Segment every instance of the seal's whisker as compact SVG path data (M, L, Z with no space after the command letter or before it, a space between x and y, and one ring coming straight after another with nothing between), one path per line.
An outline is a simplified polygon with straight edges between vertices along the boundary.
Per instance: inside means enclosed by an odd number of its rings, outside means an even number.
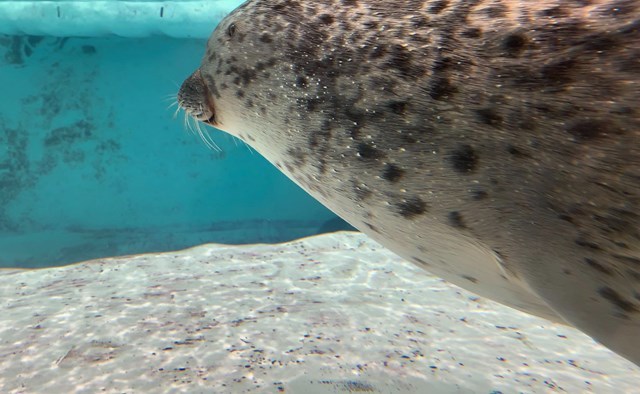
M221 152L222 150L215 142L211 136L207 131L203 131L199 126L197 126L197 130L199 135L207 147L217 152Z
M222 150L218 144L215 141L208 130L205 129L203 132L208 138L208 139L213 146L214 146L216 151L218 152L222 152Z
M176 119L179 113L182 108L179 106L178 106L175 111L173 115L173 119Z
M191 126L191 125L190 121L191 117L185 110L184 119L184 128L191 133L194 134L194 132Z
M172 95L168 95L162 98L163 101L172 101L176 100L177 102L177 95L175 94L170 94Z
M215 142L209 133L205 130L203 130L201 123L195 118L190 117L188 122L190 131L195 135L199 136L199 137L209 149L215 150L217 152L221 152L222 150ZM193 124L189 121L193 120L194 122Z
M179 104L177 100L176 100L171 103L171 104L166 107L166 109L169 109L175 106L179 106ZM178 108L179 110L179 107Z
M249 144L244 141L242 141L251 154L251 155L255 155L255 151Z

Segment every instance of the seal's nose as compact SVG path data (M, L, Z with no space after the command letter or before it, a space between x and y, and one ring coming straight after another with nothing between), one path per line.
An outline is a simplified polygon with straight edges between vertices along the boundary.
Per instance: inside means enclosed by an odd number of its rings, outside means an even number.
M214 126L216 125L215 112L212 98L201 75L200 70L196 70L193 74L186 79L181 86L177 96L179 106L185 110L187 114L197 120Z

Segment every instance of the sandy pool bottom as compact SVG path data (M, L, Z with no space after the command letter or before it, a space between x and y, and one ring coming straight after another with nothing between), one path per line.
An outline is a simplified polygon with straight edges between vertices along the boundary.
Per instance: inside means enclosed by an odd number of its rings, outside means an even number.
M336 233L275 245L226 246L205 245L178 252L96 260L60 268L0 271L0 393L238 393L242 392L335 393L454 393L639 392L640 369L573 329L536 318L476 296L446 283L397 257L359 233Z

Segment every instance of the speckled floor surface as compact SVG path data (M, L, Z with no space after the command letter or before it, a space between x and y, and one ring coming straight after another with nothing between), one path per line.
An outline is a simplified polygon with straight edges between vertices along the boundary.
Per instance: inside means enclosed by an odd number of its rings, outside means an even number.
M342 233L309 238L287 244L239 246L207 245L178 252L98 260L66 267L30 271L0 270L0 393L238 393L242 392L337 393L456 393L639 392L640 369L597 344L576 330L532 317L475 296L430 275L400 259L359 233Z

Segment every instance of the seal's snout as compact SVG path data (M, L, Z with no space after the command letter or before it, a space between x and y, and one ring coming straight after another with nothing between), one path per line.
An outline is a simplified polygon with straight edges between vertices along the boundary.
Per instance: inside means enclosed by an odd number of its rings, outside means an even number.
M212 98L201 75L200 70L197 70L184 81L178 93L177 97L179 106L185 110L187 114L197 120L214 126L216 125L215 112Z

